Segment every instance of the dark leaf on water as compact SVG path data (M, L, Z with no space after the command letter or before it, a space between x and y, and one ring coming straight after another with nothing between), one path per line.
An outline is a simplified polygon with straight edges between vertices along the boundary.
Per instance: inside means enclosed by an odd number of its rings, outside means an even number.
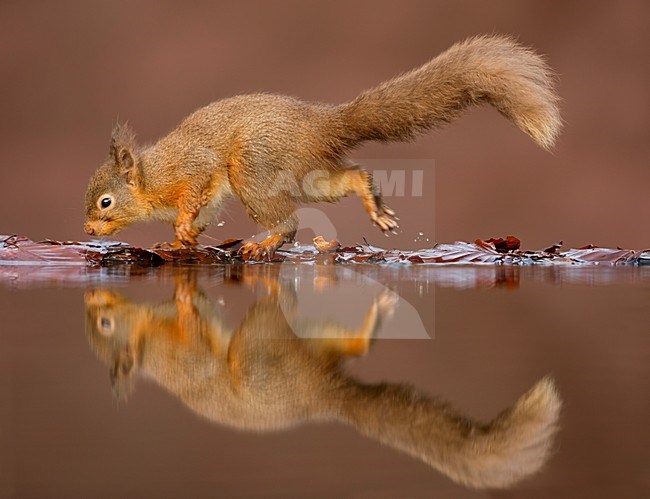
M519 239L513 236L502 238L478 239L474 243L460 242L449 244L437 244L433 247L412 251L378 248L367 243L340 247L338 241L317 240L320 246L289 247L279 250L273 258L273 262L305 263L322 262L344 264L448 264L537 265L577 264L590 265L641 265L650 263L650 255L648 251L605 248L598 248L591 245L576 249L561 251L561 241L540 251L521 251ZM230 263L242 263L241 257L236 253L242 241L238 239L228 240L218 245L187 248L137 248L121 242L87 242L46 240L37 243L25 237L15 236L0 236L0 266L17 266L69 265L112 267L128 265L145 268L166 265L192 265Z
M563 241L559 241L559 242L552 245L542 250L544 253L553 254L558 254L558 253L561 248L563 244Z
M242 239L227 239L217 245L211 245L210 247L224 250L227 249L238 249L241 245L243 241Z
M485 240L477 239L475 242L476 245L482 247L486 249L492 249L498 252L503 253L514 251L520 248L520 240L513 236L509 235L504 239L500 237L498 238L492 238Z

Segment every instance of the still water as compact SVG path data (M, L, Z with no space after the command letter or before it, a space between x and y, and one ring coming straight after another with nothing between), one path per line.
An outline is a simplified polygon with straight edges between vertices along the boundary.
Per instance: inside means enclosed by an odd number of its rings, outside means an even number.
M648 497L650 493L650 267L548 267L317 265L269 265L143 268L2 269L0 291L0 497L341 497L364 498L421 497Z

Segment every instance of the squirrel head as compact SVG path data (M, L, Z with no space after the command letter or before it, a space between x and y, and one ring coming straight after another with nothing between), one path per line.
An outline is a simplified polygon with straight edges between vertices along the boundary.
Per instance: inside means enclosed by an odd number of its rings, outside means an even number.
M117 124L114 128L112 133L109 158L99 167L90 180L86 193L85 202L86 207L85 224L84 228L88 234L100 236L112 234L121 230L132 223L146 218L151 209L142 195L144 182L141 161L136 153L135 136L127 124Z
M119 293L106 289L92 289L85 292L86 323L85 327L88 341L95 353L109 366L111 383L114 395L118 401L126 399L132 390L135 374L142 361L142 350L138 335L141 325L151 321L149 307L132 302Z

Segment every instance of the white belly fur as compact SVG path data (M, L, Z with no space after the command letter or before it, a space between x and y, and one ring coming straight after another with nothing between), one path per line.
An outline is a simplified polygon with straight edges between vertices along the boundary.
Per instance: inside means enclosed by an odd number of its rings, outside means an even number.
M152 217L154 219L165 222L174 223L178 215L178 208L166 207L164 208L157 208L153 210Z
M229 185L226 183L220 186L207 204L201 208L198 216L194 223L194 227L200 227L209 224L218 214L223 203L232 193ZM173 224L176 220L178 216L178 209L174 207L155 208L151 216L156 220Z
M225 200L233 194L227 182L221 186L221 187L212 197L207 205L202 208L194 224L195 227L205 227L217 217Z

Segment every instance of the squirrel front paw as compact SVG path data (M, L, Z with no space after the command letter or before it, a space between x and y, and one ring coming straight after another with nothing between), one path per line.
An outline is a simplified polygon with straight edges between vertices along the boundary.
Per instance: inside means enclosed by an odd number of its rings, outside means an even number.
M172 243L165 242L163 243L156 243L153 247L153 249L174 250L179 249L181 249L189 246L178 240L176 240Z
M191 225L194 218L190 218L177 221L174 226L175 236L176 239L173 244L177 247L192 247L197 245L197 239L198 233Z
M179 241L175 241L172 243L165 242L163 243L157 243L153 245L153 249L161 249L165 250L178 249L184 246Z

